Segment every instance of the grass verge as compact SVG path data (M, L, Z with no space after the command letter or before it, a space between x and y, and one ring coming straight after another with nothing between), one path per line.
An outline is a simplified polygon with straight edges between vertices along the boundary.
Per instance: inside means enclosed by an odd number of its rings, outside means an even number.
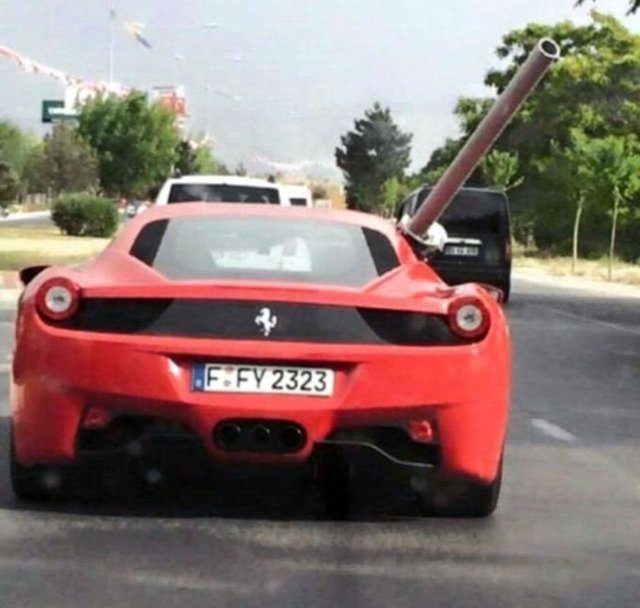
M56 227L48 226L44 227L0 227L0 270L18 270L26 266L41 264L60 265L77 263L88 259L103 250L111 239L86 237L73 237L62 235Z
M514 268L532 269L539 272L555 276L575 276L593 280L607 281L608 263L606 259L594 260L578 260L575 273L571 271L571 257L538 257L518 255L514 259ZM620 261L614 261L612 282L635 285L640 285L640 265L627 263Z

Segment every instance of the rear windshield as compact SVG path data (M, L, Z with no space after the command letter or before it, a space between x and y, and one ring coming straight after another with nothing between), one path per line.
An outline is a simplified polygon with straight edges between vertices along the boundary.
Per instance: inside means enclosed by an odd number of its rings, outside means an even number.
M277 188L216 184L173 184L170 190L168 203L199 202L255 203L280 204L279 192Z
M307 283L321 283L355 287L364 285L399 265L399 261L391 243L382 233L359 226L330 221L260 217L228 217L194 216L153 221L142 229L132 247L131 254L172 280L236 280L287 281Z
M439 220L451 235L468 232L492 234L504 234L509 232L509 217L506 197L499 192L479 191L462 191L458 193L451 204ZM418 205L423 204L431 189L425 189L419 193Z

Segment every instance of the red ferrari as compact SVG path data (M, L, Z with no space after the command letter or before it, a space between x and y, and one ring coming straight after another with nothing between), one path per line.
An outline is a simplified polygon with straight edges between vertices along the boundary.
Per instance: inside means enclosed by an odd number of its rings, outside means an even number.
M65 479L58 474L79 467L94 454L125 452L136 457L149 439L166 434L190 439L205 449L214 468L243 463L264 466L313 463L346 484L350 476L337 474L336 463L347 466L353 453L364 452L421 476L420 499L429 512L484 517L495 510L500 487L502 457L508 414L510 369L508 326L500 305L489 291L476 284L448 287L423 260L418 258L403 235L382 218L350 211L193 203L155 208L133 219L98 258L78 266L28 269L21 273L25 287L18 310L13 367L11 473L14 492L22 498L40 498L57 493Z

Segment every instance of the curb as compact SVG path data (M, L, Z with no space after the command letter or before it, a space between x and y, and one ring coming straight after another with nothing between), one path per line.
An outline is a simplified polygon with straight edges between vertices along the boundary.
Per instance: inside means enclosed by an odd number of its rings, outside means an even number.
M613 298L636 298L640 299L640 287L631 284L602 281L575 276L567 276L547 274L536 270L529 270L525 268L519 268L515 266L512 274L513 278L560 289L570 289L600 295L598 296Z
M15 309L17 305L17 302L21 292L21 290L17 289L0 289L0 310Z
M0 271L0 309L13 309L16 307L18 299L22 290L18 273L13 271Z
M12 271L0 271L0 289L19 289L21 285L18 272Z

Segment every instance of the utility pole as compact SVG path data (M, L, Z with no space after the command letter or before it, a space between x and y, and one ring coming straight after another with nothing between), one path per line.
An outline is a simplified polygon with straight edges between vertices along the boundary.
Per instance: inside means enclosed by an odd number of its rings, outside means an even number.
M207 83L205 86L205 137L209 137L209 115L210 101L211 85Z
M109 0L109 28L108 51L108 82L111 83L114 81L114 66L115 44L115 34L116 14L114 4L114 0Z

